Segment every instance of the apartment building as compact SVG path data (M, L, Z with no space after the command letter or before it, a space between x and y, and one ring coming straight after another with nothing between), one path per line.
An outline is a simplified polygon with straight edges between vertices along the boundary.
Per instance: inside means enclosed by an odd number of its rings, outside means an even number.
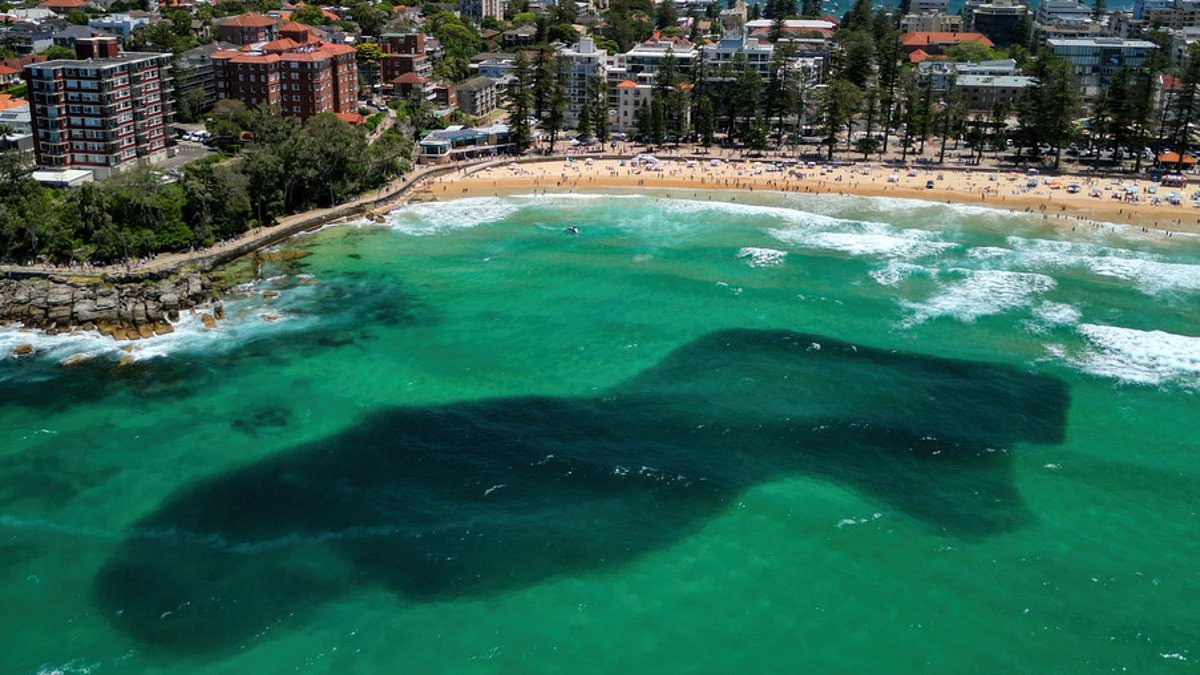
M171 54L120 52L116 37L94 37L75 40L76 58L40 62L24 66L24 77L28 87L31 119L37 163L44 168L90 170L100 179L139 160L154 161L166 156L167 127L172 117Z
M467 80L457 86L457 96L459 108L463 113L475 116L487 115L496 109L501 97L501 89L499 81L486 77L478 76Z
M354 48L347 45L324 43L305 26L293 22L278 26L276 40L248 46L240 50L220 50L211 55L218 99L238 99L250 107L277 106L283 114L304 119L323 112L340 113L353 113L357 111L358 76Z
M278 27L285 22L277 18L255 13L246 13L222 21L217 28L217 40L238 45L247 45L275 40Z
M1079 82L1080 92L1085 98L1095 98L1107 86L1111 76L1124 67L1137 69L1142 66L1158 46L1146 40L1102 38L1046 40L1046 45L1054 54L1071 62Z
M962 16L954 15L927 13L929 14L909 14L901 18L900 29L902 33L913 32L958 32L962 30L963 20Z
M381 77L384 83L395 83L396 78L407 73L413 73L422 78L427 79L431 77L433 68L428 54L427 39L423 32L401 34L395 33L381 35L380 46L385 55L380 64Z
M576 46L561 49L558 56L566 61L565 93L567 101L566 122L569 127L577 124L579 112L587 101L587 95L591 80L604 81L606 74L607 50L596 47L591 37L582 37Z

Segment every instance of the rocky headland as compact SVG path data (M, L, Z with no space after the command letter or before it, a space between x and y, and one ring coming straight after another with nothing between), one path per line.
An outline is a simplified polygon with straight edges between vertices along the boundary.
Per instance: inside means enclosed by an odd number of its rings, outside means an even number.
M176 278L132 284L98 282L94 280L77 281L40 278L0 278L0 323L18 323L51 335L75 331L95 331L118 340L138 340L174 331L170 322L179 320L181 313L213 299L211 281L200 273L190 273ZM221 307L219 301L212 306L214 313L220 314Z

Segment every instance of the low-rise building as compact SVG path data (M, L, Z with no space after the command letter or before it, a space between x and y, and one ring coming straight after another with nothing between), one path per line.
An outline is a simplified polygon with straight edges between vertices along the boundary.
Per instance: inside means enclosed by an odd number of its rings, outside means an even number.
M507 124L497 123L485 128L466 128L460 125L428 133L420 142L420 160L424 163L446 163L468 158L494 156L509 152L513 149Z
M907 53L911 54L919 49L930 55L943 54L952 47L967 42L974 42L987 47L993 47L994 43L986 36L978 32L911 32L901 35L901 47Z
M1091 38L1087 39L1053 39L1045 41L1047 46L1054 54L1071 62L1080 87L1080 93L1086 98L1093 98L1099 95L1107 85L1112 75L1122 68L1139 69L1158 47L1150 41L1115 38Z
M122 12L89 18L88 27L119 36L123 39L127 39L137 30L152 23L154 16L147 12L141 11Z
M929 82L930 89L935 92L944 92L948 90L951 82L965 76L988 77L998 77L1013 76L1019 74L1016 61L1012 59L1000 59L977 63L937 61L925 61L918 64L918 76Z
M988 111L993 109L998 102L1011 106L1025 93L1026 89L1036 83L1036 78L1019 75L1007 75L1001 76L968 74L959 76L954 84L963 97L970 111Z
M494 111L499 104L501 96L501 88L498 80L482 76L477 76L458 85L457 92L459 109L466 114L476 116L484 116Z

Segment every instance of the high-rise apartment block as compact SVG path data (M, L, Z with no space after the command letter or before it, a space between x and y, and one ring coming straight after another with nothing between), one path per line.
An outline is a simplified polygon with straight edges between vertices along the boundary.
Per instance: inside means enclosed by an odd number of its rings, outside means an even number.
M25 66L24 77L27 84L37 161L40 166L53 169L85 169L102 178L139 160L154 161L165 156L167 145L167 127L172 117L171 54L120 51L116 37L77 38L75 45L77 58L46 61Z

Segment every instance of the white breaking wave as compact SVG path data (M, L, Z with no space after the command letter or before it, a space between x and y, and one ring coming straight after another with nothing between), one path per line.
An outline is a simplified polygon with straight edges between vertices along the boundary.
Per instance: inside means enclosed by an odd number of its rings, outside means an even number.
M777 266L782 264L787 254L787 252L768 248L752 247L745 247L740 249L737 255L738 258L748 258L750 267L764 267Z
M1172 291L1200 291L1200 265L1166 261L1157 255L1125 249L1080 242L1028 239L1014 236L1008 238L1013 264L1041 269L1084 269L1094 274L1130 282L1140 291L1151 295Z
M393 211L388 214L388 223L392 229L412 236L427 236L455 230L465 229L501 220L515 213L520 208L510 200L499 198L475 198L455 199L442 202L429 202L406 205Z
M0 364L17 359L12 353L16 347L26 345L33 347L33 353L26 358L68 363L97 359L113 361L127 357L134 361L165 357L178 352L198 351L211 352L232 349L250 339L266 334L303 329L315 320L288 313L287 304L290 296L307 291L308 287L280 290L280 295L268 304L256 293L247 298L227 298L224 303L226 318L218 323L218 327L211 330L202 325L201 314L212 312L208 306L182 312L180 320L172 324L173 332L133 341L118 341L94 332L79 331L49 335L39 330L23 329L12 325L0 327Z
M1034 308L1033 313L1036 318L1049 325L1073 325L1078 323L1081 317L1081 313L1079 309L1069 304L1044 301Z
M894 286L914 276L923 275L936 279L937 273L936 269L894 259L889 261L883 267L873 270L869 274L879 284L885 286Z
M1174 381L1191 388L1200 387L1200 337L1178 335L1157 330L1149 331L1094 324L1082 324L1078 330L1091 346L1083 353L1075 357L1067 357L1068 362L1092 374L1115 378L1124 382L1153 385Z
M962 279L944 286L940 291L922 303L905 303L914 310L910 325L941 317L950 317L969 323L981 317L1000 313L1028 305L1038 296L1055 288L1056 284L1053 278L1041 274L996 270L977 270L951 269L951 273L962 275Z

